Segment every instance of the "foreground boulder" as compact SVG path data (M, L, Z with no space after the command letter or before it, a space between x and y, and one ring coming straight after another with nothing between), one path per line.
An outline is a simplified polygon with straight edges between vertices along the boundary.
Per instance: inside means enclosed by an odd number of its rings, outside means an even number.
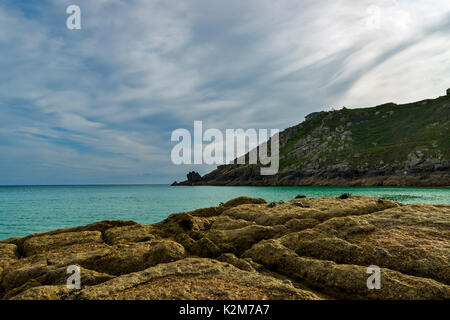
M129 221L104 221L82 227L63 229L0 242L0 298L5 299L308 299L450 299L450 205L403 205L389 200L355 196L334 198L314 198L300 197L284 203L266 203L263 199L237 198L219 206L171 215L163 221L152 225L144 225ZM81 289L69 289L66 284L68 276L67 267L71 265L78 265L81 273ZM367 283L369 266L378 266L381 273L381 289L369 289Z

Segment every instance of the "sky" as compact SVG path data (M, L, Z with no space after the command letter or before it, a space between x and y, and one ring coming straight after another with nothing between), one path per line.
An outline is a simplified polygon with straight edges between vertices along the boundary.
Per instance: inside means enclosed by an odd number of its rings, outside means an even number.
M188 171L195 170L203 174L215 167L204 165L173 165L169 154L176 143L171 142L171 132L179 127L192 130L195 119L202 121L205 128L229 129L270 128L284 129L304 121L305 115L315 111L373 106L388 102L403 103L441 96L450 85L450 2L438 0L373 1L333 0L226 0L163 0L1 0L0 5L0 185L59 184L167 183L183 180ZM77 4L81 10L81 30L68 30L66 8Z

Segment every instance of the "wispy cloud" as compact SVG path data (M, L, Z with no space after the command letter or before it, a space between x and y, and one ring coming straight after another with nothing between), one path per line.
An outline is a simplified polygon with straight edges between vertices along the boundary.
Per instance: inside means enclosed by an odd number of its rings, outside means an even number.
M182 178L185 171L195 169L205 172L211 167L176 167L170 163L170 131L180 127L191 128L194 120L203 120L205 126L220 128L284 128L302 121L307 113L331 107L373 105L389 101L404 102L441 95L450 84L445 82L450 77L450 21L448 1L433 0L413 1L297 1L280 0L218 1L76 0L15 1L3 0L0 8L0 184L51 183L169 182ZM82 30L67 30L65 8L77 3L82 9Z

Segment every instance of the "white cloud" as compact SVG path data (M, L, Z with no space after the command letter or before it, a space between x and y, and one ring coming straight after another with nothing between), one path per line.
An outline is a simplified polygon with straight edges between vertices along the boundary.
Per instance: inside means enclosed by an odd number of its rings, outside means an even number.
M36 5L38 14L30 15L12 0L0 4L0 43L2 47L0 58L0 118L2 122L0 137L5 143L0 152L6 155L1 165L12 181L19 168L13 163L30 159L29 166L42 168L38 161L47 163L38 178L58 172L68 180L73 176L92 180L118 175L130 177L145 173L164 173L168 182L185 170L170 163L170 131L180 126L191 127L194 120L203 120L205 127L230 128L282 128L299 123L307 113L331 107L372 105L389 101L406 102L439 95L450 85L445 83L450 74L447 45L450 33L448 2L439 0L421 1L327 1L263 0L212 2L198 0L173 2L138 0L122 1L114 0L78 1L82 11L82 31L65 30L65 8L73 1L55 0L47 7ZM368 28L367 20L373 12L370 7L376 6L380 15L379 27Z

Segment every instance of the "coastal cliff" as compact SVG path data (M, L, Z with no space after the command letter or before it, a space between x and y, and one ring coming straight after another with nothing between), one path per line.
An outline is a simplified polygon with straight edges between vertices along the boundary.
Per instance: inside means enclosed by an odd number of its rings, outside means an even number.
M335 198L309 198L302 196L287 202L267 203L262 199L242 197L217 206L171 215L163 221L152 225L144 225L129 221L103 221L80 227L64 229L0 241L0 299L247 299L294 299L307 300L330 299L450 299L450 206L417 204L406 205L383 199L345 195ZM381 269L381 288L369 290L367 286L367 266L378 265ZM81 289L68 289L66 283L68 276L67 267L71 265L78 265L81 271Z
M390 103L371 108L345 109L314 113L307 116L305 121L280 133L280 169L277 175L269 176L260 176L260 165L239 165L235 163L221 166L202 177L197 172L190 173L187 180L173 185L323 185L350 186L450 186L450 94L442 97L401 105Z

